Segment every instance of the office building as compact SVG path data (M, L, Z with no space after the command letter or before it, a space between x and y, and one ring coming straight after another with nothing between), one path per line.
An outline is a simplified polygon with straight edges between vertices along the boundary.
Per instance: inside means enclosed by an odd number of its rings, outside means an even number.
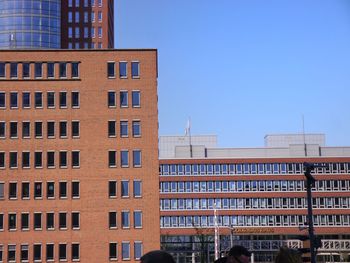
M0 262L23 262L76 261L90 263L110 262L115 260L133 262L138 261L143 252L159 248L160 241L159 224L159 186L157 84L157 50L71 50L0 51Z
M97 49L114 48L114 0L67 0L63 1L57 0L0 0L0 49Z
M313 190L313 222L316 235L321 238L322 246L318 249L317 262L326 262L348 260L350 251L350 235L349 231L350 221L350 147L333 147L325 146L325 136L321 134L269 135L265 137L265 148L220 148L212 144L217 141L215 136L160 136L160 165L161 247L173 253L178 262L213 262L214 254L214 233L216 220L220 243L218 250L224 254L232 244L242 244L254 252L254 262L272 262L281 245L296 248L304 247L303 241L299 240L299 235L308 235L307 229L308 225L304 166L304 162L322 164L326 167L314 169L313 175L316 180Z

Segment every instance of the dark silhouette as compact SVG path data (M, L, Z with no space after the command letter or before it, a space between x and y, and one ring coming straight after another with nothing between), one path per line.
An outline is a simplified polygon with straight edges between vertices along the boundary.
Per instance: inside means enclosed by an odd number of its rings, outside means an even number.
M172 256L168 253L164 251L158 250L153 250L155 251L151 251L143 255L140 260L141 260L141 263L175 263L175 262Z

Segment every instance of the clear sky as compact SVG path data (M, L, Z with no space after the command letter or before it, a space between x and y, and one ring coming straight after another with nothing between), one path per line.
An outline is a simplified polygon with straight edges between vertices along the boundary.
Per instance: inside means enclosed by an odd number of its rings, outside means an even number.
M116 48L157 48L159 64L158 74L159 116L159 135L183 135L188 118L191 117L191 135L206 134L217 134L220 147L256 147L263 146L265 135L273 133L302 133L302 115L305 120L305 132L310 133L325 133L327 146L350 146L350 0L115 0Z

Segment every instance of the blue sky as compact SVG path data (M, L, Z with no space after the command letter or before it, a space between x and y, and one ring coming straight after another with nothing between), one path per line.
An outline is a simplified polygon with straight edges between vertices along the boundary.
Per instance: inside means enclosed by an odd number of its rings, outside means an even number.
M188 118L191 117L191 134L217 134L220 147L254 147L263 146L265 135L273 133L302 133L302 115L305 120L305 131L309 133L325 133L327 146L350 146L350 0L345 0L115 0L116 48L157 48L159 64L158 92L159 96L159 135L183 135Z

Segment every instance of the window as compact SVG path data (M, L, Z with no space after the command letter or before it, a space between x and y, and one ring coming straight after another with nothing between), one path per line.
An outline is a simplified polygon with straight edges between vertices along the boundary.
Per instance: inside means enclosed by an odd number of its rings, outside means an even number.
M67 213L65 212L60 212L59 215L59 228L62 229L66 229L67 227Z
M35 182L34 185L34 198L40 199L41 197L42 199L42 183L40 182Z
M98 27L98 37L101 38L102 38L102 27Z
M54 108L55 106L55 93L53 92L47 92L47 107L50 108Z
M72 182L72 198L79 198L80 196L80 183L78 182Z
M60 121L59 129L60 137L63 138L63 137L67 137L67 121Z
M0 122L0 138L5 138L6 125L5 122Z
M5 108L5 93L4 92L0 92L0 108Z
M17 152L10 152L10 168L15 168L19 167L17 165Z
M139 62L131 62L131 68L132 78L139 78Z
M109 243L109 259L112 260L116 260L117 258L117 243Z
M108 107L116 107L116 95L114 91L109 91L108 94Z
M59 92L59 102L60 108L66 108L67 106L67 92Z
M98 0L98 6L101 7L102 7L102 0Z
M10 122L10 137L13 138L17 138L18 136L17 127L17 125L18 127L17 122Z
M5 73L6 64L2 62L0 64L0 78L5 78L6 74L5 75L6 71Z
M139 150L134 150L133 153L133 166L136 167L141 167L141 151Z
M50 168L54 168L55 166L55 152L51 151L48 151L47 154L47 167Z
M140 107L140 91L132 91L132 107Z
M94 38L95 38L95 28L93 27L91 27L91 37ZM94 15L93 17L94 13L92 11L92 16L94 19ZM94 44L93 42L92 44Z
M54 198L55 196L54 189L55 191L54 182L47 182L47 198L50 199Z
M33 249L33 260L36 261L41 261L41 244L34 244Z
M62 198L67 198L67 182L59 182L59 197Z
M67 64L63 62L59 63L59 77L62 78L66 78L67 76L66 67L67 69Z
M109 198L115 198L117 193L117 182L115 181L109 181L108 187L109 189L108 188L109 192Z
M4 199L4 184L2 181L0 184L0 199Z
M73 15L71 11L69 11L68 14L68 22L71 23L72 23L73 19Z
M115 62L107 62L107 77L110 78L114 78L115 76Z
M75 38L79 38L80 36L80 28L79 27L75 27ZM75 43L78 44L80 43Z
M30 191L30 184L27 182L22 182L22 191L21 195L22 199L29 199Z
M16 245L8 245L8 261L11 262L15 262L16 260Z
M54 259L54 244L46 244L46 260L49 261L53 261Z
M22 168L30 168L30 152L22 152Z
M22 95L22 107L25 108L30 108L30 93L28 92L23 92Z
M50 78L54 78L55 74L55 64L52 62L48 62L47 65L47 77Z
M68 6L70 7L74 6L73 5L72 1L74 0L68 0Z
M42 152L35 152L34 155L35 168L42 168Z
M22 213L21 216L21 229L24 230L28 230L29 228L29 213Z
M37 62L33 64L35 65L35 78L42 78L42 63Z
M4 152L0 152L0 168L5 168L5 153Z
M29 259L29 249L27 244L22 244L21 247L21 252L20 257L21 261L28 261Z
M134 228L142 228L142 211L134 211Z
M72 245L72 250L71 248L72 252L71 252L72 254L72 260L74 261L78 261L80 258L80 244L74 243Z
M43 96L42 92L36 92L34 93L35 95L35 108L42 108L43 106Z
M53 121L48 121L47 124L47 137L50 138L54 138L55 136L55 122Z
M75 91L74 90L71 94L71 98L72 108L79 108L80 104L79 97L79 92Z
M84 14L84 23L88 23L89 21L89 13L85 11ZM84 0L86 1L88 0Z
M125 228L129 228L130 226L130 212L128 211L123 211L121 212L122 220L122 227Z
M25 78L29 78L30 76L30 63L28 63L24 62L22 65L22 77Z
M65 244L59 244L59 259L60 261L64 261L67 260L67 245Z
M120 78L126 78L127 76L127 62L119 62L119 74Z
M49 231L50 230L54 229L54 213L50 212L49 211L46 215L46 227Z
M42 138L43 134L42 123L41 121L37 121L36 120L34 129L35 135L35 137L38 138Z
M9 213L8 216L8 229L11 230L15 230L16 228L16 214L12 213Z
M80 167L80 152L78 151L72 151L72 166L73 168L77 168Z
M125 260L129 260L130 258L130 243L128 242L122 242L122 259Z
M72 62L71 65L71 74L72 78L78 78L79 76L79 63L77 62Z
M71 217L72 215L72 229L79 229L80 227L80 213L78 212L72 212Z
M141 122L139 121L133 121L132 124L132 131L133 137L140 137L141 135Z
M121 181L121 197L129 197L129 181Z
M141 197L142 195L142 182L137 180L136 179L133 183L133 191L134 197Z
M14 62L10 63L10 77L13 78L17 78L18 76L18 63Z
M9 185L9 199L17 199L17 183L13 182L10 182Z
M42 214L40 213L34 213L34 229L36 230L40 230L42 227Z
M116 151L112 150L111 149L108 153L108 161L109 167L116 167Z
M128 121L120 121L120 136L123 137L128 137Z
M59 162L60 168L66 168L67 166L67 152L65 151L60 151L59 156Z
M128 167L129 165L129 154L127 150L123 150L119 153L121 153L121 167Z
M100 10L98 13L98 22L102 22L102 13Z
M143 247L142 242L136 241L135 240L134 247L134 256L135 260L139 260L143 254Z
M116 121L108 121L108 137L115 137L116 135Z
M11 92L10 95L10 107L13 108L18 108L18 93L16 92Z
M109 212L109 228L117 228L117 212L111 211L113 212Z
M22 137L25 138L29 138L30 136L30 122L26 121L22 122Z
M76 11L75 14L75 23L79 23L79 11Z
M72 137L74 138L79 137L80 133L80 122L78 121L72 121Z
M128 107L128 92L126 91L121 91L120 94L120 107Z

